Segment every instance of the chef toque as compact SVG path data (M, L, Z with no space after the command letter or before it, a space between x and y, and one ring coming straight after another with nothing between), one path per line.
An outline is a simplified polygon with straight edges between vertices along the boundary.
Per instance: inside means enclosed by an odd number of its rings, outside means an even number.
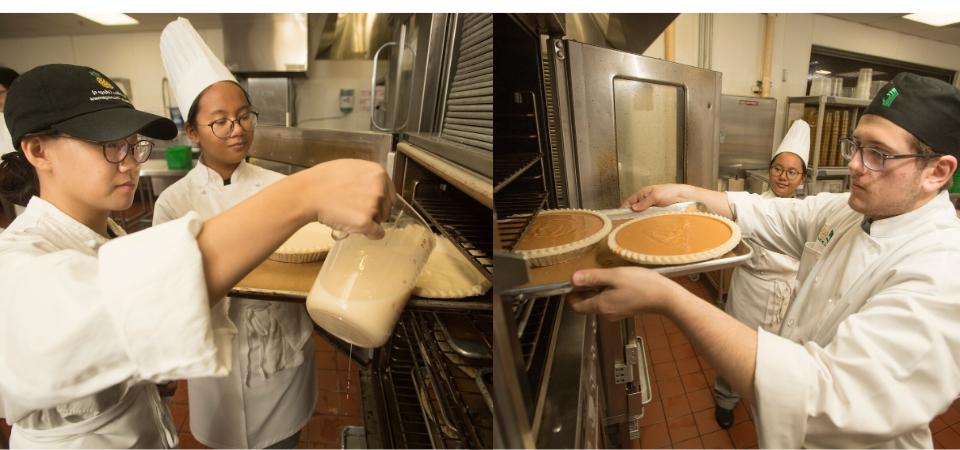
M772 156L771 160L776 158L780 153L787 152L793 153L800 157L803 162L804 166L808 166L808 161L810 142L810 128L808 123L802 120L795 120L791 125L788 131L777 149Z
M161 34L160 42L161 58L178 106L185 120L188 116L190 108L203 90L219 81L236 81L235 77L213 53L187 19L181 17L166 26Z

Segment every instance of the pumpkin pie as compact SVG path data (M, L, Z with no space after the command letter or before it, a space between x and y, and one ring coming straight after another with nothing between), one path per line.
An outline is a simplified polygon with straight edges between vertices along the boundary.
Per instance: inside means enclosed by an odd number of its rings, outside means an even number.
M291 263L307 263L321 260L329 251L335 242L331 234L333 229L318 222L313 222L306 225L297 231L268 258L275 261Z
M622 258L639 264L662 265L684 264L707 260L721 256L731 250L740 242L741 234L738 226L728 219L714 214L699 212L679 212L674 211L654 214L633 219L618 226L608 237L608 245L611 250Z
M429 298L460 298L480 295L487 291L491 285L490 281L475 267L464 256L449 239L437 235L437 244L430 255L416 282L413 292L414 296Z
M542 211L535 216L513 250L526 257L532 266L540 267L559 263L583 254L610 232L612 225L609 218L594 211L579 209L556 209Z

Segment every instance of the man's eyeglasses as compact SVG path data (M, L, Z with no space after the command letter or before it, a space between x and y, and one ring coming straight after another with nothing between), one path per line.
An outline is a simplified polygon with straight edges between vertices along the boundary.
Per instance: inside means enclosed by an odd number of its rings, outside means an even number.
M139 140L132 143L124 139L108 142L99 142L61 133L54 130L49 130L28 134L32 136L62 136L96 144L101 146L104 158L109 162L115 164L119 164L131 153L134 159L138 163L144 163L149 157L155 144L151 141L145 140Z
M916 153L904 154L890 154L883 152L876 148L872 147L859 145L854 139L844 138L839 140L841 155L846 161L851 161L857 152L861 152L861 159L864 166L868 169L875 171L883 171L885 160L894 159L921 158L937 158L944 155L936 153L914 154Z
M788 180L792 180L797 178L802 172L796 169L786 169L779 165L773 165L770 169L771 173L775 176L780 176L785 173Z
M214 135L221 139L227 139L233 133L235 125L239 124L242 130L248 132L253 130L257 123L259 113L251 111L240 115L235 119L222 118L211 122L207 124L211 129Z

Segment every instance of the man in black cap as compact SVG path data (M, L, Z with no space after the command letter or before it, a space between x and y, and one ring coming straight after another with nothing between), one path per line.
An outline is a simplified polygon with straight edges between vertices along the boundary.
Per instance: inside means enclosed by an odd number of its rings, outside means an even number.
M598 295L587 291L568 296L575 310L621 317L644 311L661 313L672 319L723 378L752 403L761 448L840 447L932 448L930 421L949 407L960 392L960 313L960 224L946 191L960 155L960 91L940 81L903 72L886 85L866 109L851 138L841 141L843 156L849 160L851 193L823 194L802 199L760 199L744 193L723 193L682 185L662 185L643 188L624 203L637 211L687 200L703 201L713 212L735 219L743 234L769 249L799 258L798 290L778 334L748 328L656 272L637 267L578 271L573 276L574 286L604 288Z
M178 132L171 120L136 110L113 81L93 68L61 64L41 66L24 73L12 84L7 100L5 119L18 151L4 155L0 168L0 193L28 206L0 236L0 412L12 426L11 448L175 448L178 434L153 382L226 375L231 367L230 351L236 330L224 307L212 307L228 290L302 226L319 220L336 229L383 237L378 218L387 216L394 193L383 167L367 161L339 160L320 164L277 181L245 201L203 222L193 210L184 217L129 235L108 218L111 211L129 208L138 180L139 164L147 159L153 145L139 136L170 140Z

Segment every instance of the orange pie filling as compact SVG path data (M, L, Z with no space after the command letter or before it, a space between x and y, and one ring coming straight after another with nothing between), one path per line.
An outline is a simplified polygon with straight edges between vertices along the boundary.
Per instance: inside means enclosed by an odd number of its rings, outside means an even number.
M514 250L532 250L550 248L573 243L593 235L603 229L604 223L602 219L592 214L569 211L562 214L538 214L529 225L527 231L514 248Z
M728 225L709 216L676 214L656 216L630 224L620 229L615 238L617 244L627 250L643 254L663 256L682 255L704 252L722 245L732 237L732 231Z

